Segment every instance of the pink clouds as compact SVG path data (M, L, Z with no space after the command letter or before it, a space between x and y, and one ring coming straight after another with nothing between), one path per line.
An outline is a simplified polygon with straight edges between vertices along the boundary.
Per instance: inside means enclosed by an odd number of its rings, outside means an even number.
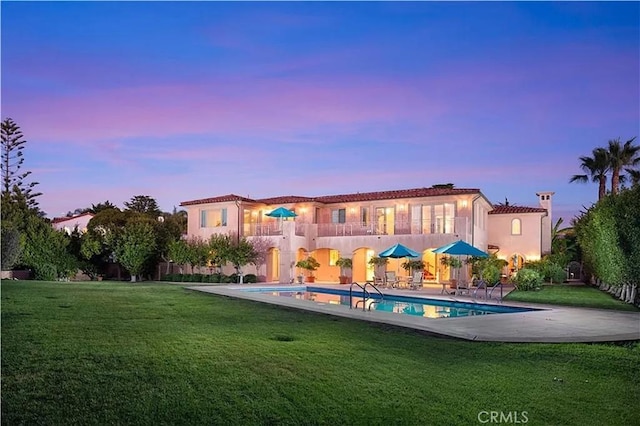
M327 84L323 86L280 80L258 80L248 89L240 82L226 80L204 86L187 84L172 86L151 86L86 92L82 95L72 95L43 98L35 105L28 102L13 108L19 110L25 108L30 110L29 120L24 124L30 128L33 139L83 142L145 136L163 137L172 134L190 134L207 133L245 135L270 132L273 137L324 125L349 125L356 122L391 121L417 115L412 107L425 102L405 86L389 83L369 86L355 83L349 86ZM420 113L424 117L430 115L423 109ZM438 113L438 107L432 109L432 114Z

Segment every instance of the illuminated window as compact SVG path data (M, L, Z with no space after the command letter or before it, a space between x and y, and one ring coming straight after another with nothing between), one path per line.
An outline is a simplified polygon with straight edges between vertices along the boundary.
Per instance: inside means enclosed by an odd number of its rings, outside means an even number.
M368 208L366 207L361 207L360 210L360 219L363 225L367 226L369 221L368 214Z
M222 209L200 210L200 227L203 228L214 227L227 226L227 208Z
M339 251L331 249L330 251L329 249L329 264L330 266L334 266L336 265L336 261L339 259L340 255Z
M521 235L521 220L517 218L516 218L512 220L511 225L511 234L514 235Z
M335 209L333 210L332 211L332 223L346 223L346 209Z
M422 233L429 234L440 234L444 233L449 234L454 233L455 213L455 204L451 203L442 203L444 204L424 205L422 207Z

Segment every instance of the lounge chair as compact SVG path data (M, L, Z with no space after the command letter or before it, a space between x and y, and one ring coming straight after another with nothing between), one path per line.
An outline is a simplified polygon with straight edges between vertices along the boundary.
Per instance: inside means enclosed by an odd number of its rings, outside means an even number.
M412 277L411 276L408 283L411 290L416 290L421 287L422 287L423 277L423 273L424 272L420 271L418 272L414 272L414 273Z

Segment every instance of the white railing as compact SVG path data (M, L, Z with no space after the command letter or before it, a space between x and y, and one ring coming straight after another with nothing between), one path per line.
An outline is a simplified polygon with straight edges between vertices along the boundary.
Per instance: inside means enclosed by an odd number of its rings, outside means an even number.
M244 229L244 236L263 236L282 235L282 227L281 223L276 222L272 223L261 223L245 224Z
M392 235L448 234L454 234L465 235L469 233L468 217L456 217L441 221L398 221L391 223L351 222L341 223L323 223L315 225L311 225L304 222L295 223L295 235L304 236L308 225L317 227L317 237L340 236ZM282 224L278 222L266 222L268 223L244 224L244 236L262 236L282 235Z
M441 221L398 221L391 223L350 222L342 223L328 223L318 224L318 236L353 236L376 235L408 235L431 234L458 234L463 235L468 233L468 218L464 217L457 217Z

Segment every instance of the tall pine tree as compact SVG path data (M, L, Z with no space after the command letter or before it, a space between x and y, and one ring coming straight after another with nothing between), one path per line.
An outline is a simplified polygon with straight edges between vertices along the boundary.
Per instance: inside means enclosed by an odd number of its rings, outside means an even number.
M32 182L28 183L26 179L32 172L23 170L24 156L23 150L27 141L24 138L20 127L10 118L5 118L1 124L1 145L0 162L2 186L2 197L3 211L2 220L8 219L5 215L5 208L9 209L8 214L12 212L16 207L20 209L24 208L28 211L39 213L39 209L37 199L42 194L38 192L34 192L34 188L39 182Z

